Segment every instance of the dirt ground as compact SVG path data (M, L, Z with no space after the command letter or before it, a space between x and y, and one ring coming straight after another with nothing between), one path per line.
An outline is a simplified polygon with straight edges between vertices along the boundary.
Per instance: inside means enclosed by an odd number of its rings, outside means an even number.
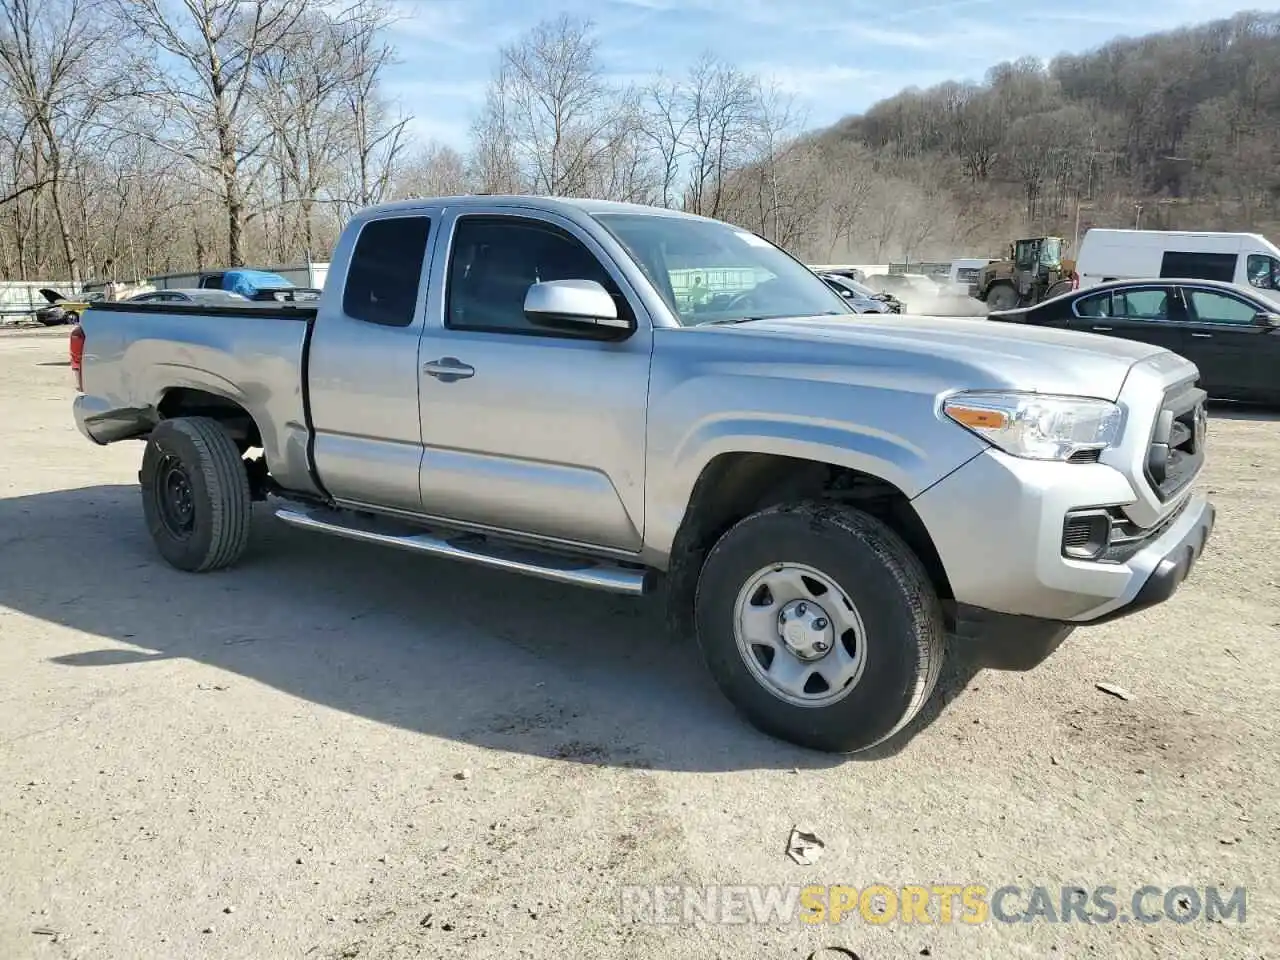
M1166 605L1127 620L1078 632L1045 665L1025 675L953 669L922 723L875 757L847 760L812 754L763 738L738 720L704 674L693 648L664 634L656 607L284 529L261 507L252 555L236 570L202 576L180 574L158 561L143 526L136 480L141 444L94 448L74 430L65 331L0 334L0 958L104 960L334 958L768 958L1275 957L1280 937L1280 762L1280 572L1272 544L1280 526L1280 423L1274 415L1215 409L1206 479L1221 512L1214 538L1193 579ZM889 923L646 924L620 912L623 885L924 884L1117 887L1121 903L1139 885L1247 888L1246 921L1125 923ZM826 842L822 859L803 867L785 857L786 838L798 822ZM1099 681L1127 689L1128 701L1097 690Z

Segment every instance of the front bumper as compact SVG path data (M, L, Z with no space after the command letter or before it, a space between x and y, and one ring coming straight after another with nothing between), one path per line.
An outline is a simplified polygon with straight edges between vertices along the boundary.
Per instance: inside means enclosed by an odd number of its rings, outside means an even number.
M1216 508L1202 495L1193 495L1174 526L1180 532L1175 543L1172 528L1168 536L1162 536L1153 546L1152 555L1159 552L1158 543L1169 544L1163 555L1130 598L1122 600L1111 609L1082 623L1094 624L1116 619L1156 605L1169 599L1189 575L1212 533L1216 518Z
M1114 619L1167 600L1188 574L1213 529L1214 508L1204 496L1190 493L1167 505L1163 523L1151 525L1156 532L1121 562L1076 560L1062 555L1063 520L1070 510L1129 505L1137 496L1125 474L1106 464L1069 464L1018 459L993 449L984 452L915 499L913 505L931 535L958 604L988 612L1053 621L1074 626Z

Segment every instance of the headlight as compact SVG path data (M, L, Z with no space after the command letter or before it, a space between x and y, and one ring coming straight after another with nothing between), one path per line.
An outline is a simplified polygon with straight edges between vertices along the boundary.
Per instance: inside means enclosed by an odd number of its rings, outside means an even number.
M1081 452L1099 450L1115 444L1120 439L1123 417L1120 408L1113 403L1100 399L1020 393L993 393L973 392L953 395L943 402L942 409L949 418L1011 455L1030 459L1064 461Z

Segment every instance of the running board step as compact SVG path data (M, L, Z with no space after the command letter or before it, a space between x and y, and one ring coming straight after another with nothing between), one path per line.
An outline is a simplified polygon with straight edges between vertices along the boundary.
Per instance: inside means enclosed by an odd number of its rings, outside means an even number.
M294 527L323 532L354 540L399 548L433 556L469 562L492 568L618 594L641 596L652 591L654 573L641 567L630 567L589 558L538 550L497 541L474 533L439 534L422 528L396 524L371 516L322 508L283 508L276 510L276 518Z

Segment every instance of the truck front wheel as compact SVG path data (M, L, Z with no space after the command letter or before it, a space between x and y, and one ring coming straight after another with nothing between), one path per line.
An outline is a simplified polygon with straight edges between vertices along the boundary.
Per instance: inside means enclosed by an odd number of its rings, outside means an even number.
M801 746L829 752L852 753L874 746L903 728L921 710L936 682L943 657L944 619L941 604L922 563L893 529L864 512L833 503L811 502L768 508L742 520L721 538L705 560L696 595L697 636L706 664L724 694L750 723L768 734Z
M146 445L139 477L145 518L155 544L167 563L183 571L204 572L229 566L239 559L248 545L252 507L247 470L234 441L217 420L201 417L162 420L153 430Z

